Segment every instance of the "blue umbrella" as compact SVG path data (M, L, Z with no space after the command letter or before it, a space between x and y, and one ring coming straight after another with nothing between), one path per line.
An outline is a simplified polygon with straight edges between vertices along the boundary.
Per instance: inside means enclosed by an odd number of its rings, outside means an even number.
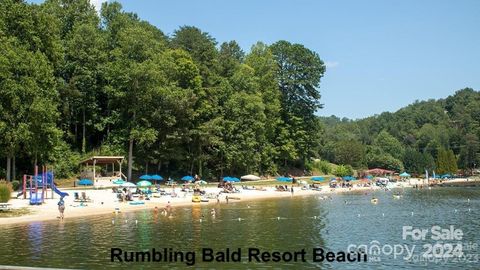
M226 182L240 182L240 179L235 177L224 177L223 181L224 180Z
M163 179L163 177L159 175L156 174L156 175L151 176L151 180L155 180L162 181Z
M180 179L183 181L190 181L194 180L194 177L190 176L185 176Z
M286 177L277 177L276 179L279 181L283 182L287 182L292 181L292 178Z
M80 181L79 179L78 185L93 185L93 181L89 179L81 179Z
M141 181L137 183L137 187L147 187L152 185L152 183L148 181L142 180L144 181Z
M355 179L355 178L351 176L347 176L343 177L343 180L348 181L356 180Z
M114 184L120 185L125 183L125 181L121 179L117 179L111 182Z
M324 177L314 176L316 177L312 177L311 180L314 181L324 181L325 180Z
M145 180L152 180L152 176L151 176L147 174L145 175L140 176L140 178L138 179Z
M405 172L402 173L398 176L403 177L410 177L410 174L409 174Z

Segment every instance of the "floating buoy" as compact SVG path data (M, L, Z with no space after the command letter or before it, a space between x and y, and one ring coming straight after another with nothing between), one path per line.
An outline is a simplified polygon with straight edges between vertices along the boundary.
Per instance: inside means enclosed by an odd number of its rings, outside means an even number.
M469 208L468 211L469 212L472 210Z
M241 221L243 219L239 218L238 217L238 221Z
M382 213L382 217L386 216L384 215L386 214Z
M125 220L125 223L128 223L128 220Z
M454 209L455 214L457 211L457 209Z
M135 224L138 224L138 220L135 220Z
M358 214L358 217L360 217L360 214Z
M280 220L280 217L277 217L277 220Z
M415 215L414 214L414 212L411 212L411 216Z
M112 224L115 224L115 220L113 218L112 220Z
M202 221L202 219L199 219L200 224Z

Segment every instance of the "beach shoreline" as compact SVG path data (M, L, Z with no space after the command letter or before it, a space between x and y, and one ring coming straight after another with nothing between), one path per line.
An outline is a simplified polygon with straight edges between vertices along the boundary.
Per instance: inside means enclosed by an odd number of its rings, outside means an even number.
M217 199L211 199L207 202L196 203L192 202L192 193L180 192L180 188L176 188L178 196L173 198L169 196L154 197L149 200L143 200L144 204L138 205L130 205L129 202L118 202L116 195L111 189L74 189L66 190L69 194L65 199L66 210L65 211L65 220L101 215L111 214L115 213L115 208L122 212L129 212L143 210L152 210L156 207L161 210L169 204L173 207L183 207L195 205L199 205L204 206L217 204ZM265 191L255 190L247 190L243 189L238 193L223 193L219 196L220 204L226 204L226 195L237 199L231 199L230 203L241 201L248 201L266 199L311 196L328 196L343 193L366 192L370 192L383 189L374 185L366 187L357 185L353 185L353 187L339 188L331 188L327 185L323 185L320 191L295 187L293 195L288 191L276 191L274 187L265 187ZM54 199L46 199L44 204L37 206L33 206L29 205L29 199L11 199L9 202L14 209L25 208L29 209L31 213L21 216L0 218L0 226L5 225L57 220L59 215L57 203L60 198L55 194ZM417 185L425 185L425 179L411 179L410 181L400 182L397 188L411 188ZM74 202L74 192L82 193L83 191L93 201L85 203L83 207L80 202ZM212 194L218 194L222 189L214 187L206 187L205 192ZM168 192L172 188L166 188Z
M193 203L191 193L185 195L185 192L177 192L178 197L163 196L159 198L151 198L151 200L143 200L144 204L138 205L130 205L129 202L117 202L115 195L110 189L103 189L101 190L68 190L70 196L65 197L65 220L101 215L111 214L115 213L116 208L122 213L143 210L152 210L156 207L163 210L169 202L172 207L183 207L197 205L205 206L217 204L217 199L211 199L207 202ZM233 203L241 201L249 201L265 199L297 197L320 195L322 196L348 192L361 192L378 190L380 188L375 186L369 187L335 188L330 188L324 185L321 191L313 190L304 190L299 187L295 187L293 195L288 191L277 191L271 187L266 187L266 191L254 190L242 190L238 193L223 193L219 196L220 204L226 204L226 196L230 197L229 203ZM29 199L13 199L9 201L13 208L28 208L32 213L16 217L10 217L0 218L0 226L25 223L58 220L59 214L57 204L59 198L56 194L54 199L46 199L44 204L37 206L33 206L29 205ZM85 192L92 202L84 203L85 207L73 200L73 192ZM222 189L209 187L205 189L207 193L217 193Z

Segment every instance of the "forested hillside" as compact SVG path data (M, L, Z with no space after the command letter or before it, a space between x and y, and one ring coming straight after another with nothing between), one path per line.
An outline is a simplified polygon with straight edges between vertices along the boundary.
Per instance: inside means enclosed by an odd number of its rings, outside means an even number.
M320 154L322 158L336 163L350 165L355 168L378 167L392 169L398 171L406 171L416 173L423 173L425 169L434 170L438 173L457 173L457 169L465 169L465 174L470 174L474 168L478 167L480 146L480 92L466 88L445 99L416 102L393 113L386 112L375 116L355 121L340 119L334 116L321 119L323 131Z
M274 174L291 167L302 167L310 158L318 155L320 124L314 113L321 107L318 88L326 67L317 54L301 45L282 41L269 45L259 42L245 53L235 41L218 44L212 36L193 26L182 26L170 36L132 13L124 12L120 4L115 2L104 3L99 15L87 0L48 0L39 6L16 0L1 0L0 5L0 143L2 169L0 177L10 180L32 169L34 164L51 164L59 177L68 177L77 173L79 160L93 154L128 156L128 178L135 171L175 175L197 173L209 179L223 175L251 173Z
M39 6L16 0L1 0L0 5L0 146L1 178L18 179L20 174L31 171L34 164L50 164L59 177L69 177L78 173L78 161L92 155L123 155L128 157L127 176L131 178L132 173L155 173L174 176L197 173L208 179L252 173L271 175L294 169L312 168L311 160L317 158L358 169L377 167L417 173L435 169L439 173L456 173L458 168L471 172L479 163L480 111L480 93L472 89L464 89L445 99L417 102L394 113L386 113L355 121L333 117L317 117L315 113L320 109L320 81L325 72L325 65L317 54L300 44L280 41L268 45L258 41L245 53L235 41L219 43L207 33L193 26L181 26L170 36L132 13L124 12L120 4L115 2L104 3L99 14L87 0L48 0Z

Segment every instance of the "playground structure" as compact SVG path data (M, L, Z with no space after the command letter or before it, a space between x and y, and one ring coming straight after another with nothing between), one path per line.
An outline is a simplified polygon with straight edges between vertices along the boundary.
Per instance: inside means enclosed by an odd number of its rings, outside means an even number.
M23 175L23 187L22 191L24 200L27 199L27 181L29 184L28 189L29 193L30 205L39 205L45 202L45 200L48 195L48 188L51 187L51 197L53 200L54 192L62 198L69 195L68 193L60 191L55 185L54 180L54 176L53 171L48 171L46 166L42 166L42 171L40 175L38 172L38 166L35 166L34 175Z

